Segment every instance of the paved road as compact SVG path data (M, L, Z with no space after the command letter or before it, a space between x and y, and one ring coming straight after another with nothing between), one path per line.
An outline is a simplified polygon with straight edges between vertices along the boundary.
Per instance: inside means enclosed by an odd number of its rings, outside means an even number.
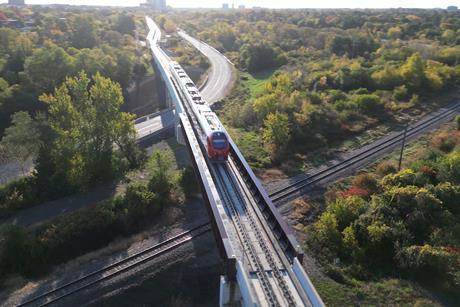
M168 108L168 109L146 116L136 119L135 123L135 127L138 132L138 139L144 139L146 136L157 133L164 129L170 128L174 125L174 121L175 113L173 108Z
M190 36L183 31L179 31L179 35L183 38L188 41L209 59L211 66L210 72L205 86L201 89L201 93L204 99L210 104L212 104L224 98L230 90L234 79L234 73L233 66L225 56L212 47Z
M201 90L202 97L210 104L212 104L224 98L230 90L234 79L234 71L232 66L226 57L212 47L192 37L181 31L179 35L191 43L205 55L209 60L211 64L210 72L208 76L207 81ZM168 110L166 111L150 115L136 120L136 128L139 134L139 139L142 139L151 134L159 133L165 129L171 128L174 124L174 110Z

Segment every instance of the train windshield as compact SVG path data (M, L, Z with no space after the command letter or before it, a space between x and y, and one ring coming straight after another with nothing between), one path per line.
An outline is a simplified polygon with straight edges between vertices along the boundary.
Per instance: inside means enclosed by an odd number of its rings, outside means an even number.
M224 149L227 147L227 139L225 134L221 132L218 132L213 134L212 142L214 149L219 149L217 150Z

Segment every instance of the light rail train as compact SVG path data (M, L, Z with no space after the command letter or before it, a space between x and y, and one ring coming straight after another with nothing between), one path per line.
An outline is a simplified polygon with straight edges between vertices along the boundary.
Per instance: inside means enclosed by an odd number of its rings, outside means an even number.
M170 65L170 70L175 82L180 88L181 91L184 95L202 131L205 135L205 141L202 137L200 139L205 147L209 158L214 161L227 161L229 150L229 144L226 132L217 116L210 108L200 95L199 91L196 86L177 62L172 62Z

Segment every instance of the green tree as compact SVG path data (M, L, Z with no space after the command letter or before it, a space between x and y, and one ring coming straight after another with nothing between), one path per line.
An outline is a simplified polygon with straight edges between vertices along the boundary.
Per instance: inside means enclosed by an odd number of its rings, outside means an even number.
M408 58L405 64L401 67L400 72L401 76L405 81L405 82L411 90L416 91L422 88L425 83L426 78L425 73L425 65L419 53L415 53Z
M26 172L25 167L26 162L36 157L37 156L40 144L38 129L36 124L28 113L21 111L12 115L12 125L5 130L5 134L1 140L0 145L11 159L17 161L21 166L23 176Z
M6 100L11 97L12 93L11 89L7 81L0 77L0 109Z
M247 44L242 47L239 54L239 62L242 67L246 69L250 72L257 72L262 70L280 66L286 63L286 58L280 49L273 46L269 44L264 42L265 43L253 44Z
M25 64L25 74L33 85L39 90L47 93L52 91L57 85L64 81L65 77L73 74L73 58L67 54L65 50L58 46L48 45L43 48L38 49L33 52L33 55L27 58Z
M182 188L186 197L190 197L191 196L195 193L199 191L199 188L197 179L195 175L194 170L192 166L188 166L183 169L183 170L181 174L180 181Z
M72 30L71 34L72 38L72 44L74 47L79 49L84 48L93 48L97 43L97 38L95 26L93 19L89 16L85 15L77 15L72 22Z
M134 146L135 134L133 126L132 117L120 111L123 100L120 86L109 79L96 74L91 81L82 71L77 77L69 78L52 94L40 96L40 100L48 105L49 117L48 121L55 138L51 143L50 150L54 173L51 179L57 180L73 189L77 189L95 181L106 179L112 176L119 166L114 166L112 162L114 149L114 144L117 144L127 159L134 164L128 147Z
M262 136L265 144L272 148L275 156L286 146L289 141L290 133L289 123L287 115L276 112L274 113L270 113L264 121L264 127Z
M151 178L148 185L149 189L155 193L159 195L162 200L166 200L169 199L171 189L173 185L171 179L171 170L172 162L165 152L155 151L152 155L149 162L149 167L152 171L151 172Z
M126 12L122 12L124 13L119 14L117 20L113 29L123 34L126 34L133 35L136 27L134 19L132 15L128 14Z

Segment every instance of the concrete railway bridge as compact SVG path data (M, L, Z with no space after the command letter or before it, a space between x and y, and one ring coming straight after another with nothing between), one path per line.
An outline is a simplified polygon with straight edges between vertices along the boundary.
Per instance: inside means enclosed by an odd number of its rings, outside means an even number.
M219 306L325 306L301 265L303 253L292 231L279 214L273 203L237 147L229 135L230 151L228 163L211 163L207 158L206 152L199 141L201 134L193 114L189 109L185 94L174 82L169 69L171 60L163 51L158 43L161 37L161 31L151 18L145 17L149 30L147 41L153 55L156 68L161 74L171 107L175 109L174 128L177 141L188 148L205 201L215 237L224 266L220 282L220 291Z

